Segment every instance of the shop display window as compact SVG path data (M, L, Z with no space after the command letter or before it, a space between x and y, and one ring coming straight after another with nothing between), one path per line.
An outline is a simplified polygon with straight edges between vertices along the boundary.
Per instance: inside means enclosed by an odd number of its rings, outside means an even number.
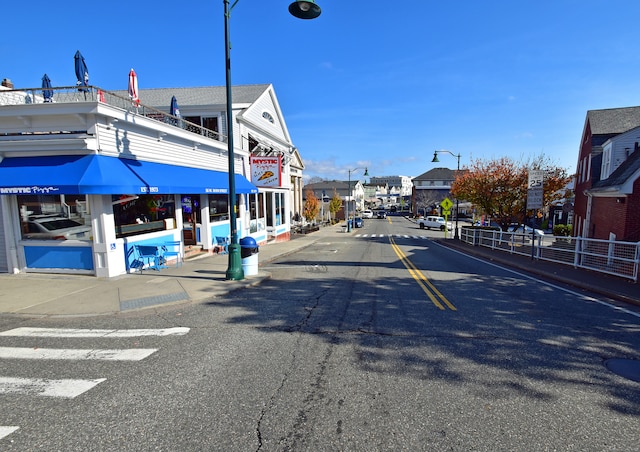
M224 195L208 195L209 203L209 210L210 222L216 222L228 220L229 218L228 195L224 194Z
M93 237L89 208L85 195L18 195L17 199L20 213L20 227L23 240L81 240L90 241Z
M174 195L112 195L113 209L116 231L116 237L120 238L168 229L172 229L176 227L175 211L175 200Z
M249 195L249 203L250 225L250 232L253 233L267 229L266 228L265 210L264 203L264 195L265 194L261 193Z

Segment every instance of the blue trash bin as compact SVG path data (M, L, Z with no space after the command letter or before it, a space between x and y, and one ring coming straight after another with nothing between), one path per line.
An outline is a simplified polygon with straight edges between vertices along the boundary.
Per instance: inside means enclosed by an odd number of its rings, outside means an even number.
M258 275L258 260L259 248L254 238L250 237L245 237L239 240L241 251L242 267L245 276Z

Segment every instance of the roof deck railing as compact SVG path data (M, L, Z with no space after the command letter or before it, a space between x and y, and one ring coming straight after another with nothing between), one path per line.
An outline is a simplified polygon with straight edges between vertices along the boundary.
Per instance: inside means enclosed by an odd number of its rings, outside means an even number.
M85 102L98 102L159 121L221 142L226 142L226 137L218 132L208 129L179 117L171 115L159 109L139 103L134 103L129 97L124 97L96 86L89 85L85 87L74 86L52 87L47 89L39 88L5 89L0 90L0 107L5 106L33 104L45 104L50 103L55 104ZM43 95L47 91L48 96Z

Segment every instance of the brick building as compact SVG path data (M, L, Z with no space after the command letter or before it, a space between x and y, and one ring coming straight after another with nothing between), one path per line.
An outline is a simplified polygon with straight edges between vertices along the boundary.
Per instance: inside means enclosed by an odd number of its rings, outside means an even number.
M640 241L640 107L588 110L582 136L575 181L574 224L574 235L590 238L629 241Z

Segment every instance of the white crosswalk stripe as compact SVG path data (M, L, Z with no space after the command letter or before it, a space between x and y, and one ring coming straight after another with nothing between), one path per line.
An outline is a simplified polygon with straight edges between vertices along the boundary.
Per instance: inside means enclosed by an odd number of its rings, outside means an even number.
M191 329L184 327L180 327L161 329L133 329L129 330L117 329L113 330L101 329L66 329L22 327L0 332L0 336L43 337L47 337L92 338L92 337L117 338L139 337L146 336L160 336L183 335L188 333Z
M426 236L411 235L391 234L387 235L383 234L356 234L355 237L358 238L377 238L392 237L399 238L410 239L425 240L430 238Z
M106 380L105 378L94 379L90 380L70 379L62 379L58 380L46 379L22 378L0 377L0 394L4 394L17 393L25 395L45 396L49 397L74 398Z
M30 359L53 360L79 360L83 359L88 360L125 361L139 361L153 354L158 349L126 349L120 350L98 349L59 349L37 348L13 347L0 347L0 359Z
M9 435L15 431L19 429L19 427L15 426L0 426L0 439L1 439Z

